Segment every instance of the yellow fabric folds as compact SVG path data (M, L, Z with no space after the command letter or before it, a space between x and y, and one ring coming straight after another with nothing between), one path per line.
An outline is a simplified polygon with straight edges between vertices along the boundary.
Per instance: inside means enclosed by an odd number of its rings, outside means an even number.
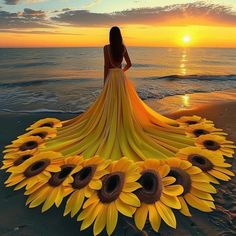
M110 70L103 90L94 103L86 112L70 120L64 121L62 127L58 128L57 137L47 141L44 149L49 150L58 151L67 156L78 154L88 158L97 155L107 159L117 160L123 156L126 156L135 161L144 160L148 158L164 159L172 156L181 148L194 145L194 139L186 136L183 128L178 127L178 123L174 120L170 119L159 114L146 105L138 96L136 92L133 84L125 75L121 68L110 69Z

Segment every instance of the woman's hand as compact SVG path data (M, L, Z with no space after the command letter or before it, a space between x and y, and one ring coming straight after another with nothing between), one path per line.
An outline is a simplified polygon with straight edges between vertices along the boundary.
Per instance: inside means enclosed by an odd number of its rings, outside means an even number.
M126 65L123 69L122 68L123 72L125 72L132 66L131 62L130 64L126 64Z

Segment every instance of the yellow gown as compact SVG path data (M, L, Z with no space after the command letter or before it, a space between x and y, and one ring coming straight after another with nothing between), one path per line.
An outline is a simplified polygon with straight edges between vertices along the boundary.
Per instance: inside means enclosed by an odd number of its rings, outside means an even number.
M191 216L190 206L204 212L211 212L215 207L212 195L217 192L213 184L220 184L220 181L228 181L234 174L228 169L231 165L226 162L226 158L233 157L235 147L231 141L226 140L225 134L221 129L215 128L213 122L198 116L184 116L176 120L170 119L157 113L149 107L138 97L133 84L120 68L111 68L109 72L103 90L94 103L82 114L72 119L63 121L53 118L47 118L37 121L28 128L26 133L20 136L4 149L3 167L10 175L5 182L7 187L15 186L15 190L25 188L25 195L29 196L26 203L31 209L42 204L43 213L54 205L60 207L63 198L67 197L64 215L70 214L72 218L78 214L77 220L82 222L80 229L84 230L93 224L93 234L98 235L106 228L107 234L111 235L114 231L120 214L134 219L134 223L139 230L143 230L146 220L150 222L152 229L157 232L162 221L172 228L176 228L176 220L172 209L178 209L184 216Z
M194 145L193 139L186 136L183 128L179 128L176 121L165 117L157 113L147 106L138 96L132 83L120 68L109 69L108 78L103 90L94 103L88 110L79 116L67 121L63 121L63 126L59 128L57 136L46 143L46 150L50 150L62 152L66 156L79 154L87 158L97 155L107 159L117 160L124 156L136 161L144 160L148 158L164 159L172 156L181 148Z

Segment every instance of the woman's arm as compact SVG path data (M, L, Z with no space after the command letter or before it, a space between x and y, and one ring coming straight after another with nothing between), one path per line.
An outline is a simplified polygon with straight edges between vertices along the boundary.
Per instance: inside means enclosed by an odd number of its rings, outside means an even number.
M104 55L104 84L105 84L108 73L109 62L108 59L106 50L106 46L105 45L103 49Z
M125 57L126 64L124 68L123 69L124 72L128 70L132 65L128 52L126 48L125 47L124 59Z

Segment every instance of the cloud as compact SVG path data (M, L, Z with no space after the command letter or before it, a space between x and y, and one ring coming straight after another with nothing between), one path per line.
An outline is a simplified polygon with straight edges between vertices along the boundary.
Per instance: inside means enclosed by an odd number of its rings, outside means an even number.
M16 5L21 1L19 0L4 0L4 3L8 5ZM47 1L48 0L24 0L24 1L26 4L35 3Z
M27 28L49 28L53 27L52 23L50 22L46 19L46 15L44 11L37 11L27 8L22 12L12 13L11 12L3 11L0 10L0 29L8 29Z
M22 14L23 17L28 18L45 18L46 16L45 12L40 10L34 10L29 8L25 8Z
M15 5L19 3L19 0L4 0L5 4L10 5Z
M51 18L54 21L65 23L75 26L100 27L114 25L143 24L141 25L166 25L170 26L197 25L219 25L236 26L236 13L229 7L222 5L215 4L211 4L201 1L193 3L185 4L178 4L161 7L147 8L138 8L110 13L94 13L87 10L72 10L61 13L56 16Z
M14 13L5 11L0 8L0 29L16 30L21 29L29 29L52 28L62 25L66 26L87 27L109 27L112 25L118 25L122 26L126 25L161 26L175 26L198 25L236 26L236 13L229 7L223 5L209 4L202 2L198 2L187 4L176 4L163 7L145 8L137 8L126 10L109 13L95 13L88 10L74 10L67 8L59 11L47 12L40 10L34 10L26 7L22 12L18 12Z
M51 31L39 31L41 30L37 31L35 30L31 31L15 30L4 29L0 29L0 33L7 33L22 34L43 34L58 35L82 35L84 34L70 33L61 32Z
M61 10L63 11L63 12L72 10L69 8L65 8Z

